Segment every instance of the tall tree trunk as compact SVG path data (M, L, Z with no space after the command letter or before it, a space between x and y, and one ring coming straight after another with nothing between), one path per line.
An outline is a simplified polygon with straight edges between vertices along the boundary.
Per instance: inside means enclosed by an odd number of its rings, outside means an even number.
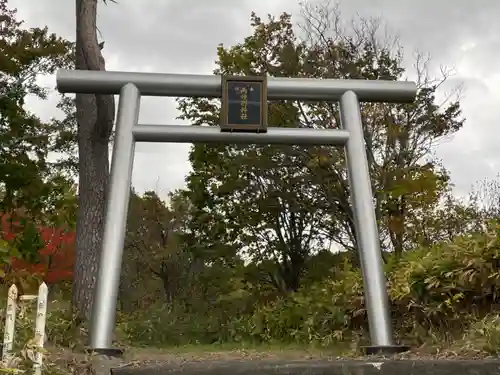
M109 141L114 119L115 105L113 96L82 94L76 94L76 117L78 125L79 169L79 184L76 245L76 254L73 287L73 308L81 319L89 319L92 306L92 297L96 279L101 247L103 236L106 196L109 177ZM76 70L105 70L105 64L97 38L96 18L97 8L97 0L76 0Z

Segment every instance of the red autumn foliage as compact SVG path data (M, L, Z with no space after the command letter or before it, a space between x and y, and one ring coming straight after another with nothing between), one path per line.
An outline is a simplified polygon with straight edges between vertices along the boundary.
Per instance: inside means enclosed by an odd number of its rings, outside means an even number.
M38 251L40 261L34 264L12 256L11 263L11 271L27 271L31 274L41 277L48 284L54 284L61 281L71 281L74 261L75 232L56 228L37 226L38 231L43 244L42 248ZM22 234L23 226L17 218L20 214L14 213L12 214L3 214L0 219L1 231L0 235L2 239L8 242L15 240L18 236Z

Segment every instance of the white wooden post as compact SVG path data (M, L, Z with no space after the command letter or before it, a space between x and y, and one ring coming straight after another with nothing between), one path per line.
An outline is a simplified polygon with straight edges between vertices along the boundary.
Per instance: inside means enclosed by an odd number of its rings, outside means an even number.
M9 289L7 302L5 323L2 356L2 361L7 361L10 357L12 352L14 337L16 314L17 307L18 291L17 287L14 283Z
M35 340L34 344L36 345L35 360L33 365L34 375L41 375L41 372L43 360L43 349L45 338L45 328L47 311L48 293L48 288L46 284L42 283L39 288L38 295L37 307L37 311L35 325Z

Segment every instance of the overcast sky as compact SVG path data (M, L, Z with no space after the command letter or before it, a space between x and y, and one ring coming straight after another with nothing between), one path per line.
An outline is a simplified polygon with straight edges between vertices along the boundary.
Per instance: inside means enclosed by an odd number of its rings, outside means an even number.
M486 177L492 178L499 172L500 160L500 78L500 0L340 0L340 7L346 20L357 14L365 16L380 16L387 22L390 31L398 35L409 57L416 50L430 53L436 67L440 64L455 68L456 73L453 83L464 83L463 111L467 119L465 127L438 148L437 153L451 173L458 195L465 195L475 182ZM298 3L293 0L119 0L118 4L100 5L98 24L102 37L107 42L104 51L108 70L211 74L214 66L216 47L220 42L229 45L240 42L250 33L249 16L252 10L264 17L268 13L277 15L285 11L298 16ZM171 190L183 186L185 176L189 169L187 158L189 145L169 144L138 144L136 150L133 184L138 191L153 190L164 196ZM28 26L48 26L51 31L74 41L74 0L12 0L8 3L18 8L20 18L25 20ZM140 123L174 124L177 114L173 100L166 98L143 98ZM57 96L53 95L48 102L29 101L29 106L44 119L54 116ZM54 76L43 80L44 84L55 87Z

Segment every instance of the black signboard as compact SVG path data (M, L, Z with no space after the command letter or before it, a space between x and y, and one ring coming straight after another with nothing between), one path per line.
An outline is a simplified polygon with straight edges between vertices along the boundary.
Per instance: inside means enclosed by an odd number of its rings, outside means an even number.
M265 76L260 77L258 76L222 76L222 97L221 130L227 131L267 132L267 81Z

